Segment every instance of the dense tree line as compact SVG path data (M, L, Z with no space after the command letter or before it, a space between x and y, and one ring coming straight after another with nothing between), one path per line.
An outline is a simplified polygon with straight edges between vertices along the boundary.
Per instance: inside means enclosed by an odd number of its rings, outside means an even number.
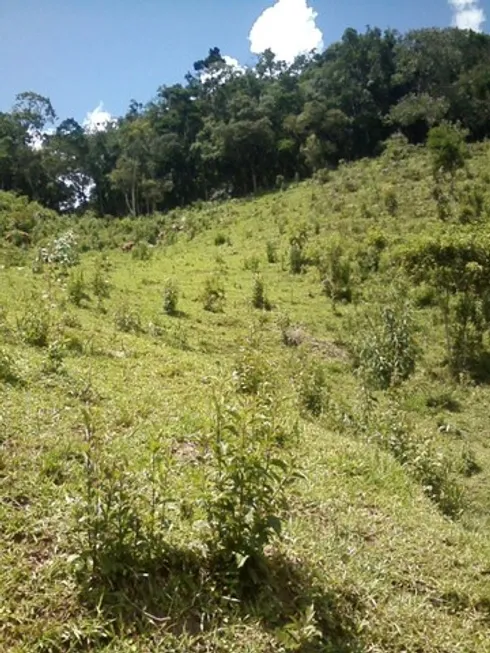
M490 134L490 36L454 29L412 31L407 34L368 28L363 35L349 28L340 40L318 55L298 57L291 66L277 60L269 50L259 57L255 68L243 70L228 66L217 47L210 50L206 58L195 63L184 84L159 87L155 98L144 106L133 100L126 114L105 130L88 132L72 118L59 122L49 100L32 92L19 94L10 113L0 113L0 189L16 191L59 211L90 208L101 214L145 214L202 199L227 195L241 195L272 187L280 180L306 176L321 168L346 160L377 154L388 135L400 130L413 142L423 142L429 129L445 120L461 123L473 139L482 139Z

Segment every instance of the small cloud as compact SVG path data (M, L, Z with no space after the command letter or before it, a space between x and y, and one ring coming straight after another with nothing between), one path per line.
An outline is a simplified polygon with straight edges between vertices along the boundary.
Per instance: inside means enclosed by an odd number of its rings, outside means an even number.
M87 113L82 125L88 133L95 133L101 131L105 131L109 125L114 124L115 120L110 113L105 110L102 102L100 102L98 106L92 111Z
M267 8L258 18L249 33L250 49L253 54L260 54L269 48L278 58L291 64L298 55L309 53L312 50L321 50L324 45L322 32L316 25L317 12L313 8L308 6L308 0L277 0L274 6Z
M479 0L448 0L453 13L453 26L462 29L469 29L481 33L483 25L486 20L486 16L484 11L480 4Z

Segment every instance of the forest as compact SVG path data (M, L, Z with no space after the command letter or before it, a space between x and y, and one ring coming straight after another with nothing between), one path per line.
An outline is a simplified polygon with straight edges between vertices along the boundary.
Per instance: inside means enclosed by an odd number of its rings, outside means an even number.
M0 190L17 192L52 209L67 213L91 209L99 215L142 215L186 205L197 200L243 196L279 186L285 181L305 178L321 168L378 154L384 141L395 132L402 131L412 144L423 142L430 128L444 120L460 124L472 141L485 138L490 132L490 39L488 35L454 29L420 29L403 34L368 27L364 34L348 28L340 41L331 45L322 53L298 57L291 66L277 60L271 51L263 52L254 68L243 69L227 65L218 48L211 48L207 57L195 63L184 84L162 85L148 104L132 100L126 114L102 130L87 131L72 118L59 120L49 99L31 91L18 94L10 112L0 113Z

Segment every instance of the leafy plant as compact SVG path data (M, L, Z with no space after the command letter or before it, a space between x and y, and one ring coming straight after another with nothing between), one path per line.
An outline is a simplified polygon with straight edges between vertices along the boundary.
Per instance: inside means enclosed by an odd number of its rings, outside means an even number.
M4 349L0 348L0 381L7 383L14 383L18 380L18 376L15 370L14 360L11 355L7 353Z
M316 417L320 416L324 411L328 405L328 392L327 379L324 367L317 360L310 360L302 361L301 368L298 377L298 393L301 407L303 411Z
M73 305L80 306L84 300L86 301L91 298L87 292L87 287L82 270L71 274L68 280L67 289L68 296Z
M135 309L131 309L126 303L124 303L118 307L114 317L114 322L117 329L127 333L133 332L134 333L138 333L142 330L140 318L139 314Z
M410 307L408 303L399 299L394 305L382 307L371 318L367 318L366 322L360 330L362 335L357 345L358 364L364 379L368 384L376 388L386 389L392 385L397 385L408 378L414 372L417 352L414 337L414 324Z
M141 261L146 261L150 260L152 255L152 251L147 243L143 242L139 242L131 249L131 254L133 259Z
M163 306L164 312L168 315L175 315L177 311L178 302L179 296L179 288L177 282L173 279L168 279L165 284L164 288L163 297Z
M252 573L262 560L264 548L273 537L280 536L282 523L281 514L286 504L286 487L291 477L290 466L284 451L277 442L284 434L274 410L277 404L270 387L265 385L259 395L243 395L239 401L228 395L217 395L214 399L215 421L209 440L212 458L207 474L207 490L204 504L210 529L210 545L213 552L238 568Z
M47 347L49 342L50 324L49 314L40 306L36 308L32 305L27 307L23 314L17 320L17 329L22 340L27 344L39 347Z
M263 280L259 275L255 276L252 295L252 304L255 308L268 311L272 309L272 306L270 302L267 298L265 292L265 288Z
M269 240L266 244L266 254L268 263L272 264L276 263L278 259L277 252L277 244L274 242Z
M225 289L220 279L216 274L207 278L205 282L202 298L204 310L216 313L224 311L223 310L226 297Z

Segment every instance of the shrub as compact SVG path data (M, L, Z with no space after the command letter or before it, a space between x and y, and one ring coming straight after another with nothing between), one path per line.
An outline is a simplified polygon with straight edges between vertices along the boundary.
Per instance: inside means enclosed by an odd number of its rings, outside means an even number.
M300 274L303 270L304 263L303 252L302 248L296 243L291 245L289 255L289 262L290 272L293 274Z
M317 417L323 413L328 404L327 380L324 368L318 361L311 360L303 363L299 376L298 392L301 407L303 411Z
M17 319L17 329L22 340L27 344L39 347L47 347L49 339L50 325L49 317L44 308L40 307L35 308L32 306L27 308L25 312Z
M114 322L117 329L123 332L130 333L130 332L137 333L141 332L141 324L140 317L137 311L131 308L124 302L117 310L114 317Z
M384 202L386 209L390 216L395 216L398 210L398 201L396 191L392 188L387 188L384 193Z
M268 311L272 309L272 305L265 295L265 289L263 279L258 275L255 276L252 295L252 303L253 307L259 309Z
M110 297L110 284L106 276L107 267L102 260L99 259L96 264L91 284L94 294L100 302L104 299Z
M490 324L490 288L487 281L490 276L490 235L488 231L480 230L477 238L471 228L458 227L436 237L424 237L413 241L398 251L397 256L408 273L417 282L422 282L433 289L443 317L447 358L452 373L457 377L462 372L475 370L484 358L484 336L488 331Z
M363 335L357 346L357 355L360 370L366 382L374 388L386 389L391 385L397 385L408 378L414 372L416 360L416 348L414 338L414 326L410 306L405 301L399 301L391 306L383 307L374 315L374 319L369 319L362 329Z
M0 382L10 383L14 383L18 380L18 376L15 370L14 362L12 357L4 350L0 348Z
M59 265L63 268L73 267L79 263L79 255L77 245L78 243L73 231L67 231L49 244L47 248L44 248L39 251L39 256L44 262Z
M179 289L178 285L176 281L172 279L168 279L165 284L164 288L163 299L163 306L164 312L168 315L175 315L177 311L177 308L179 296Z
M202 298L204 310L216 313L223 311L226 296L224 287L221 281L217 275L214 275L207 278L205 282Z
M277 245L275 242L271 241L267 241L266 246L266 251L267 259L268 263L272 264L276 263L278 259L277 256Z
M339 238L335 238L327 244L326 250L320 259L317 265L322 281L324 292L334 303L338 301L344 301L348 302L352 301L352 270L350 260L346 254Z
M285 489L291 477L289 461L284 450L279 444L285 436L276 412L277 402L270 387L264 387L260 395L242 396L239 401L225 395L215 397L215 423L209 438L211 453L211 462L207 472L207 490L204 504L210 529L210 545L214 553L246 574L260 568L264 549L273 536L281 535L281 515L286 503Z
M251 271L257 273L260 267L260 261L258 257L254 255L253 255L249 257L247 257L244 261L244 269L248 271Z
M221 232L218 232L215 236L214 240L214 244L217 246L221 246L227 244L231 244L228 236Z
M143 242L138 242L132 249L132 258L136 260L143 261L149 261L152 255L152 251L147 243Z
M67 290L68 296L71 302L76 306L80 306L84 300L89 300L90 298L86 290L87 287L84 278L83 271L78 271L80 272L70 274L67 286Z

